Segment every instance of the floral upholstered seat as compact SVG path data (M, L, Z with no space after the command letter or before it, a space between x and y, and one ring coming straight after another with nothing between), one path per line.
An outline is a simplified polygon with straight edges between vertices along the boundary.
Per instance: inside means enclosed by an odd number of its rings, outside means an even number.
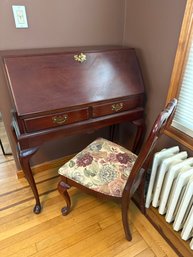
M137 158L137 156L128 150L112 142L102 138L99 138L93 142L84 149L68 162L59 169L59 174L71 179L86 187L104 194L119 197L121 197L125 185L129 176L134 163Z

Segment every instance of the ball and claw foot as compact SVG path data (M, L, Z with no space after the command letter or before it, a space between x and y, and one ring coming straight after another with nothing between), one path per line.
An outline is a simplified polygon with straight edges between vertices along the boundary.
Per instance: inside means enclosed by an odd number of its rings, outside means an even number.
M41 211L41 205L40 204L36 204L34 207L33 211L35 214L39 214Z
M62 215L65 216L70 212L69 208L66 206L62 208L61 211Z

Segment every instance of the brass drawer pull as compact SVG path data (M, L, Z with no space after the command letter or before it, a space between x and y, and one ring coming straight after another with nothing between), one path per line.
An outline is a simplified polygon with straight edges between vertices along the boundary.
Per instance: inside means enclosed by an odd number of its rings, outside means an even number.
M58 115L60 116L56 116L52 117L53 124L54 123L55 123L59 125L60 125L64 124L67 120L68 119L68 115Z
M123 107L123 103L116 103L118 104L113 104L112 107L112 111L116 111L114 112L120 111Z

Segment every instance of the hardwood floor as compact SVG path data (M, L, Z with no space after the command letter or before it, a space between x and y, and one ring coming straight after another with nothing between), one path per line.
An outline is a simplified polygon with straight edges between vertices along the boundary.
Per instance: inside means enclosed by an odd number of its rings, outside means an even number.
M156 230L152 226L149 222L138 210L134 204L131 205L130 213L131 225L133 240L129 242L125 240L124 234L121 221L120 208L115 203L99 201L93 197L83 194L75 189L71 189L74 208L70 214L66 217L62 216L60 210L64 206L64 201L56 189L58 178L56 167L34 175L38 185L38 189L41 195L41 201L43 205L42 213L38 215L33 214L32 209L34 204L34 200L28 184L24 178L18 179L15 172L16 168L13 160L5 158L5 161L0 163L0 256L9 256L13 257L30 256L40 257L57 256L73 257L77 256L84 257L99 257L103 256L108 257L114 256L119 257L125 256L146 257L151 257L155 256L160 257L173 257L177 256Z

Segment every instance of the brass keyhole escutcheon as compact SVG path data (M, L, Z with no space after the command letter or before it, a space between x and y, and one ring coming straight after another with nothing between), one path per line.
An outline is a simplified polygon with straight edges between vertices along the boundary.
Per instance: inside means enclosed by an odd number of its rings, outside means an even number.
M82 53L78 54L80 55L74 55L74 60L80 62L81 63L85 61L86 61L86 55Z

